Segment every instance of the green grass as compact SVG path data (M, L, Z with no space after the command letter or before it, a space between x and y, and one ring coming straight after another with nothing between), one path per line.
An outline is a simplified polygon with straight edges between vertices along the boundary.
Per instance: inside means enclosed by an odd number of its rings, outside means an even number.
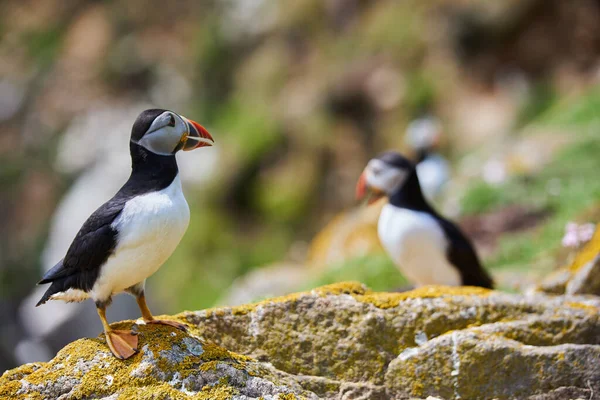
M473 214L490 211L512 204L518 204L541 208L550 208L553 212L551 217L540 227L532 231L510 235L501 238L498 251L487 263L491 268L529 268L542 265L548 268L553 266L555 255L560 246L566 223L579 217L586 212L600 203L600 181L598 177L600 164L600 93L596 88L585 95L573 100L565 101L550 108L539 116L534 123L537 129L560 129L570 131L575 141L560 151L550 163L545 166L538 175L525 177L513 177L501 186L493 186L480 182L474 183L463 198L463 209L466 214Z
M547 207L553 211L551 218L539 229L533 232L507 236L501 240L499 252L491 261L490 265L498 267L505 265L526 265L545 257L552 256L559 247L566 222L575 219L587 210L597 205L600 199L600 181L597 176L600 165L598 156L600 152L600 135L594 139L586 139L567 148L537 176L526 183L522 181L513 181L505 186L496 189L501 200L499 204L506 203L534 204L538 206ZM526 192L526 197L519 198L514 195Z
M541 114L535 123L547 126L588 128L596 128L600 127L600 87L594 87L582 95L575 98L568 98L560 102L554 102L554 105Z
M314 279L305 284L301 289L305 290L320 286L343 281L359 281L365 284L370 288L377 291L387 291L402 287L407 285L407 281L402 276L391 260L386 254L380 253L376 253L346 261L346 262L330 266Z

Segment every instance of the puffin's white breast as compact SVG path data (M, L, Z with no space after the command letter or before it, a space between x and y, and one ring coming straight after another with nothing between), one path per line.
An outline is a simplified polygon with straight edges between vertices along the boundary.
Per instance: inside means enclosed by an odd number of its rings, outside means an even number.
M114 253L101 268L100 274L91 292L91 298L96 299L105 299L113 293L116 293L143 281L159 269L177 247L189 224L190 214L188 205L183 195L180 179L178 175L170 185L162 190L138 196L128 201L118 218L113 222L112 227L118 231L117 246Z
M386 204L382 210L378 223L378 234L383 246L396 264L407 278L417 285L435 284L452 285L461 285L460 275L457 269L449 263L446 254L447 248L449 244L441 227L435 219L427 213L405 209Z

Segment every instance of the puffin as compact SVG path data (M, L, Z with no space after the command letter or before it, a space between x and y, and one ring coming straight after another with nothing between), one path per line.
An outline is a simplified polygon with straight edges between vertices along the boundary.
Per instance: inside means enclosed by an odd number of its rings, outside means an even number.
M369 161L358 181L356 188L356 196L358 200L363 199L370 192L369 204L386 195L390 200L382 209L377 225L378 235L383 247L403 274L416 286L430 285L467 286L478 286L486 288L493 288L493 281L483 268L472 244L457 226L437 213L424 197L415 165L405 157L395 152L390 151L381 154Z
M196 122L171 111L162 109L147 109L139 115L133 125L130 138L131 176L115 195L91 214L74 238L63 259L48 271L37 284L51 284L36 306L40 306L50 300L62 300L68 302L80 302L89 298L93 300L102 323L107 345L114 356L120 359L127 359L137 353L138 335L130 330L113 330L107 322L105 312L115 294L125 292L135 297L145 323L169 325L185 331L185 325L172 321L155 319L146 304L145 291L145 280L156 272L175 250L188 227L190 216L189 208L183 193L175 153L213 145L213 139L206 129Z
M449 163L445 158L437 149L440 143L443 133L441 125L437 119L429 114L413 121L408 125L405 138L408 145L415 154L416 169L425 198L431 201L438 199L449 180L451 175Z

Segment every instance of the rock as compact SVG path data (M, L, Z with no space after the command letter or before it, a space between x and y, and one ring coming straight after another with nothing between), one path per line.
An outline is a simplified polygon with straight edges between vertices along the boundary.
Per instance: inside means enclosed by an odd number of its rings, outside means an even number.
M595 258L584 265L574 272L570 280L566 286L566 294L591 294L600 295L600 254L595 257Z
M5 373L0 379L0 398L77 399L81 398L108 399L126 398L195 399L283 399L296 398L317 399L315 395L302 390L298 383L267 365L237 354L231 353L220 347L166 326L139 326L141 351L131 359L124 361L115 359L108 350L104 339L81 339L68 345L50 362L27 364ZM119 323L122 330L131 324Z
M377 234L377 224L382 208L387 203L387 199L382 199L371 206L352 209L336 215L314 238L310 245L308 259L308 264L317 268L322 268L382 250Z
M538 285L534 290L535 291L557 294L582 295L588 294L593 295L600 295L600 230L596 226L596 230L592 238L581 250L575 257L571 264L565 267L559 269L551 274Z
M432 398L445 399L530 399L589 398L600 390L600 298L595 297L506 294L479 288L426 287L403 293L374 293L357 283L341 283L248 305L182 313L174 317L191 325L188 334L163 326L140 326L140 353L127 361L119 361L110 356L103 339L82 339L67 346L49 363L28 364L5 373L0 380L0 398L112 398L153 394L159 398L214 398L249 399L253 398L394 399ZM127 322L115 324L123 329Z

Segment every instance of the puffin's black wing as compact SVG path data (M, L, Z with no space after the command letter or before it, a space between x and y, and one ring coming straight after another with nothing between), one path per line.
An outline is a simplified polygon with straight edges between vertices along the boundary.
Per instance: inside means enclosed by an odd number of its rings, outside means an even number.
M449 261L459 270L462 280L463 285L484 287L492 289L494 284L492 279L484 269L481 264L472 244L470 242L460 230L460 229L451 222L439 216L438 220L449 240L449 244L447 254Z
M70 246L65 257L56 265L45 274L39 284L52 283L36 306L43 304L55 293L62 292L72 288L87 291L91 290L97 278L101 267L114 250L117 243L117 232L111 225L123 209L126 199L117 195L94 212L83 225Z

